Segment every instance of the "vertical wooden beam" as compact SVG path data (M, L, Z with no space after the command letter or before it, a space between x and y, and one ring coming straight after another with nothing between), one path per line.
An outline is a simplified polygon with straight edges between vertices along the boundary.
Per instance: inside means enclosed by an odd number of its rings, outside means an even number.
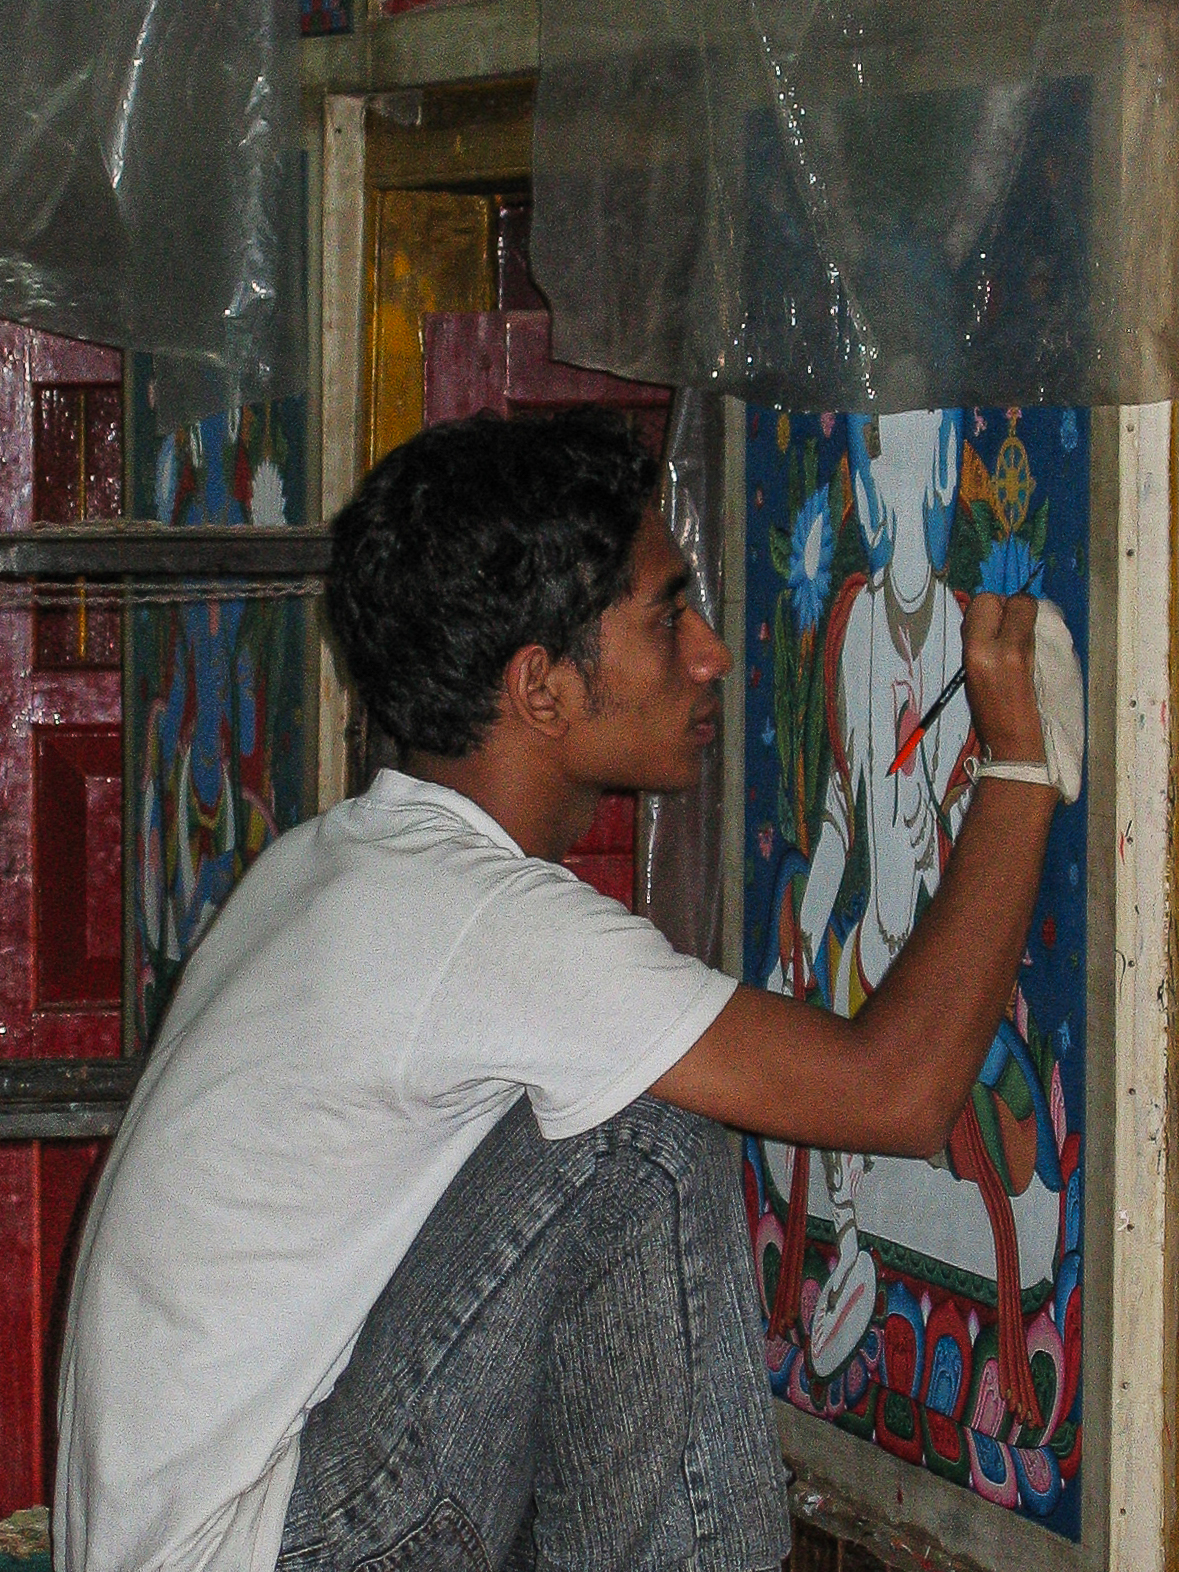
M730 975L741 978L743 966L744 885L745 745L745 474L746 402L727 397L725 401L724 549L722 633L734 661L733 671L723 688L724 779L721 866L722 888L722 965Z
M1167 1079L1168 1155L1166 1182L1166 1226L1164 1240L1163 1367L1164 1485L1164 1562L1167 1572L1179 1570L1179 1325L1179 1163L1176 1159L1176 1137L1179 1120L1179 1013L1176 1009L1176 978L1179 965L1179 917L1176 910L1176 893L1179 889L1179 840L1175 810L1179 795L1179 566L1179 550L1171 550L1170 600L1169 801L1170 810L1168 980L1166 1000L1169 1017ZM1179 405L1171 404L1170 490L1171 542L1179 540Z
M1167 1106L1167 1057L1170 617L1169 612L1171 500L1169 405L1123 408L1121 422L1118 539L1118 673L1116 697L1116 770L1115 1013L1116 1020L1112 1398L1110 1457L1110 1566L1118 1572L1164 1572L1166 1497L1173 1487L1174 1449L1167 1425L1166 1383L1174 1355L1165 1345L1165 1278L1176 1269L1166 1252L1167 1171L1173 1113Z
M1120 416L1116 734L1114 1195L1113 1199L1109 1563L1114 1572L1160 1572L1177 1564L1167 1549L1175 1534L1176 1280L1175 1149L1177 1104L1168 1097L1170 1038L1169 896L1171 799L1170 697L1175 646L1170 637L1173 526L1172 411L1166 404L1122 408ZM1123 376L1143 389L1171 387L1174 355L1171 327L1177 303L1179 197L1174 152L1179 132L1179 104L1172 75L1179 41L1179 12L1154 0L1122 0L1119 105L1101 104L1100 120L1116 140L1097 147L1098 165L1107 165L1106 188L1118 196L1093 221L1105 236L1107 275L1118 280L1114 296L1123 326Z
M359 478L361 359L363 340L363 312L365 99L359 95L332 95L325 98L322 192L322 435L320 517L328 521L350 496ZM318 804L321 811L342 798L346 791L348 695L326 640L321 649L319 712L319 777Z

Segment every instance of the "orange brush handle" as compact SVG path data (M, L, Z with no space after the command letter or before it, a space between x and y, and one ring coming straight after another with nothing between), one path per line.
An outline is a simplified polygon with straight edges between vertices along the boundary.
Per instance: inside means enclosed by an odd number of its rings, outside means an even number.
M925 733L925 725L920 725L910 735L898 751L887 771L887 776L892 776L900 770L913 754L920 743Z

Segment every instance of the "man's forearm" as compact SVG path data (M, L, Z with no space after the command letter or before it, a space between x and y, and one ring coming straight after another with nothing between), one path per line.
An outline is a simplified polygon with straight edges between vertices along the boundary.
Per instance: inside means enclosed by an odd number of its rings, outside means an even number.
M1051 788L985 779L979 786L938 889L930 905L887 977L852 1023L853 1034L875 1069L879 1096L900 1104L895 1113L927 1156L943 1145L976 1076L1008 1003L1024 951L1057 794Z

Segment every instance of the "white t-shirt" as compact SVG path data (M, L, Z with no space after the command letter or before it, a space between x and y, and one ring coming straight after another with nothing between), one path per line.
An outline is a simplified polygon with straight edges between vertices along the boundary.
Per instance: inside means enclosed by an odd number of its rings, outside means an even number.
M460 794L384 771L368 793L279 838L239 885L189 963L102 1176L81 1246L64 1349L55 1520L56 1563L64 1571L273 1572L298 1459L298 1439L307 1409L330 1391L376 1298L444 1189L493 1125L526 1088L546 1137L572 1136L614 1115L683 1055L717 1016L736 984L672 949L654 928L552 864L526 857L497 823Z

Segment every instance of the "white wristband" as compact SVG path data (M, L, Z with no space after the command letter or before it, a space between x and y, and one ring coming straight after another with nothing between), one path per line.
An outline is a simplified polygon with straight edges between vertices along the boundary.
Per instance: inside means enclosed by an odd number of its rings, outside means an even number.
M972 755L965 760L964 767L972 783L987 777L1001 780L1048 786L1054 785L1046 763L1018 761L992 761L988 752L980 759Z

